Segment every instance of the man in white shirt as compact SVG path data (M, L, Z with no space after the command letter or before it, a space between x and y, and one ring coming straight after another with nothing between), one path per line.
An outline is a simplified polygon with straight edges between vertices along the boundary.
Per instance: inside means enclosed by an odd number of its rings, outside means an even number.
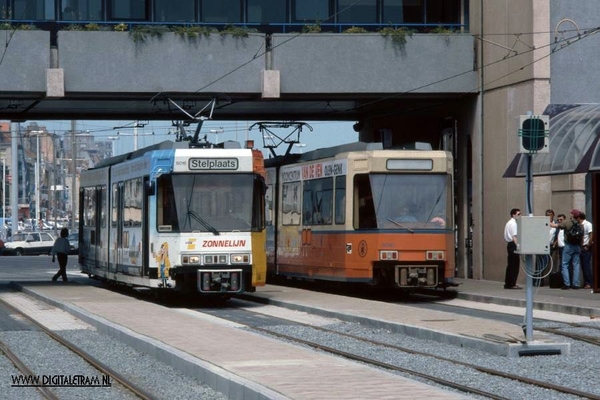
M521 211L517 208L513 208L510 213L511 217L505 226L504 233L504 238L507 243L507 263L504 288L507 289L521 289L521 287L516 284L518 277L520 266L520 255L515 253L517 246L517 224L515 218L521 216Z
M581 250L580 257L581 267L583 272L584 284L583 289L591 289L593 280L593 275L591 263L593 239L593 227L591 222L587 221L585 213L581 212L578 219L579 223L583 225L584 231L583 242Z

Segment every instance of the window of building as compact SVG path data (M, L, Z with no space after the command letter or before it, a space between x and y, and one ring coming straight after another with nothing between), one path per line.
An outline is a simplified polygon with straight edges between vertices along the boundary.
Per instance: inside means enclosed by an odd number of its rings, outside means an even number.
M460 23L460 0L427 0L426 21L429 24L438 24Z
M102 4L102 0L63 0L61 4L61 20L66 21L98 21L103 19Z
M13 10L12 15L6 16L9 18L23 20L55 20L55 15L54 0L14 0L12 10Z
M158 22L182 22L195 21L196 19L195 0L181 0L177 1L169 0L155 0L154 11L154 20Z
M404 22L404 12L403 7L406 0L383 0L383 14L382 23L388 23L395 24Z
M209 23L236 23L243 22L241 17L242 15L242 11L241 0L221 0L217 1L211 0L201 0L202 7L201 10L201 21Z
M318 0L295 0L294 5L294 22L321 21L333 22L328 20L332 14L330 10L328 1Z
M355 0L337 0L337 22L342 23L377 23L377 0L363 0L357 3Z
M286 22L286 0L247 0L247 21L250 23L263 23Z
M147 10L147 0L110 0L110 12L109 19L116 20L146 20L148 15Z

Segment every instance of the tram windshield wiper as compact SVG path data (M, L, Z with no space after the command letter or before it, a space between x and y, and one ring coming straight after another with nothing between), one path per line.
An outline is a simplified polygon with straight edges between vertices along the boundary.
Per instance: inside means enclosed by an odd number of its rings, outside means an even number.
M188 210L187 214L188 218L191 217L199 223L206 229L210 232L211 232L215 235L220 235L220 232L215 228L211 225L193 210Z
M388 217L387 220L393 223L398 226L407 230L412 233L414 233L414 230L404 225L399 222L396 221L391 218Z

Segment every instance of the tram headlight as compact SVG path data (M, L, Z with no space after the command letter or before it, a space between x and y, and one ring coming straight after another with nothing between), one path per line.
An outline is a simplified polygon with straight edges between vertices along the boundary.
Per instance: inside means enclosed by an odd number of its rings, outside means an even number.
M196 255L183 255L182 258L182 263L183 265L194 264L200 264L200 256Z
M250 262L250 254L245 253L243 254L232 254L231 257L231 263L234 264L242 264L242 263L246 264Z

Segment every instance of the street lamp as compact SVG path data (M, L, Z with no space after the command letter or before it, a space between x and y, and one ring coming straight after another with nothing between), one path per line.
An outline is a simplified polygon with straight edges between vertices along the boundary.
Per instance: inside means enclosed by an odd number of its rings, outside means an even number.
M36 135L36 152L35 175L35 208L34 221L32 221L32 224L37 224L37 221L41 218L40 195L40 164L41 166L40 157L40 145L39 140L40 136L45 134L45 131L31 131L30 133Z

